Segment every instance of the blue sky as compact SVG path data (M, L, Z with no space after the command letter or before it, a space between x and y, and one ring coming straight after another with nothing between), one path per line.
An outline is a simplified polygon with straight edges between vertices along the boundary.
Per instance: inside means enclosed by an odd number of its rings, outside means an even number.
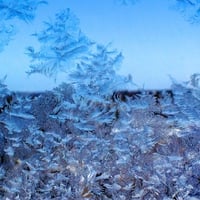
M37 11L36 17L33 23L26 24L20 21L15 21L18 33L15 37L0 55L0 78L7 74L7 78L6 82L11 90L40 90L51 89L61 82L65 80L65 74L60 74L56 83L51 79L47 78L42 75L33 75L28 78L26 72L30 63L30 59L24 54L26 47L32 45L36 47L38 44L35 38L31 37L30 34L39 31L43 28L42 22L49 19L53 19L55 13L64 8L70 8L80 20L80 25L83 32L90 38L99 43L105 44L112 42L113 47L123 52L124 58L119 74L131 74L135 83L140 87L154 89L169 88L171 83L168 75L170 75L179 81L187 81L192 73L199 72L200 66L199 52L200 44L200 24L191 24L183 18L179 12L171 9L168 0L141 0L134 5L123 6L113 0L49 0L49 5L41 5Z

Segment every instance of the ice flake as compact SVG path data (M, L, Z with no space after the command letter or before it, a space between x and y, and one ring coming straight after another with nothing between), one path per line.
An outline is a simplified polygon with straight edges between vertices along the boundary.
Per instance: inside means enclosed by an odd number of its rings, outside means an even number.
M32 120L36 118L32 115L23 113L13 113L11 112L9 113L11 117L15 117L24 119L25 120Z
M14 156L14 150L10 145L8 148L4 150L6 154L10 156Z

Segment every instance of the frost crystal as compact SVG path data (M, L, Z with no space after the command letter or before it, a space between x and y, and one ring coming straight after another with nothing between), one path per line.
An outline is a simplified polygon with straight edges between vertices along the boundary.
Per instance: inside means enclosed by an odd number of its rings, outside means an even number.
M4 47L8 45L9 41L12 39L15 34L15 31L13 26L12 25L8 26L8 25L6 26L4 22L0 22L0 52L4 50Z
M0 173L0 199L66 199L126 199L200 199L199 187L200 167L199 161L200 135L199 115L187 101L190 100L192 105L198 105L199 100L199 87L190 86L198 76L193 75L191 80L185 84L174 83L171 91L137 91L130 93L125 92L120 94L115 92L115 99L108 92L99 94L98 98L89 97L86 89L78 97L79 85L77 78L73 76L74 85L64 83L52 91L41 93L18 93L13 96L13 101L9 109L0 114L0 160L1 164ZM94 56L93 61L98 61L98 67L104 68L102 57L112 65L117 55L111 58L105 48L100 48ZM81 70L87 71L89 65ZM121 95L126 95L126 98Z
M44 0L16 0L18 1L12 0L0 0L0 16L1 20L4 19L6 20L15 18L19 18L19 19L24 21L29 22L33 20L35 15L35 12L39 4L45 4L48 2Z
M14 23L12 25L12 20L16 18L17 18L26 22L29 22L33 20L35 16L35 12L39 4L46 3L48 3L46 1L36 0L0 0L0 52L3 51L5 46L7 46L10 41L16 33ZM9 23L5 23L9 21L10 25L7 24Z
M51 22L45 22L45 29L39 33L34 34L34 35L42 45L40 49L37 53L32 46L27 48L27 53L32 59L33 64L29 67L31 68L28 74L37 73L41 73L47 76L52 76L56 77L57 73L61 71L67 71L78 63L86 57L89 53L89 49L92 43L81 31L79 27L79 21L76 17L70 10L71 9L67 9L55 15L55 20Z
M129 82L131 85L131 79L116 74L115 70L121 62L122 58L122 55L113 50L111 51L107 46L98 45L96 51L90 55L90 59L86 60L87 61L81 63L69 73L69 79L68 83L73 87L73 93L71 94L71 98L62 99L63 103L56 109L56 115L60 120L64 120L68 119L72 120L77 128L81 130L94 131L95 127L104 124L110 124L115 119L116 107L115 105L110 105L110 102L112 94L115 90L119 90L123 85L124 89Z
M198 0L175 0L175 4L174 9L180 11L182 15L183 15L185 19L189 21L191 23L199 23L200 21L200 1Z

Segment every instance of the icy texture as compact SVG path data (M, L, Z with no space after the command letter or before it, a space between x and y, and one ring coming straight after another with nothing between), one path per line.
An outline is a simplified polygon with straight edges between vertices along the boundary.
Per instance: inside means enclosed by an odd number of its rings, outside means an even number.
M68 85L63 85L63 91L57 91L56 93L63 103L54 109L54 113L57 114L50 117L56 118L55 117L62 121L71 120L75 124L78 129L83 130L93 131L95 127L101 124L110 124L115 118L116 108L110 104L111 97L113 92L120 89L132 84L131 77L124 77L116 74L116 69L120 64L122 59L122 55L114 50L110 51L109 47L97 45L96 53L91 54L90 58L81 63L69 73ZM71 98L67 97L63 98L63 92L67 92L69 89L73 92L70 94Z
M0 17L1 21L3 19L7 20L9 19L18 18L21 20L28 22L32 21L34 19L35 13L36 10L40 3L41 4L45 4L48 2L44 0L16 0L18 1L12 0L0 0Z
M183 84L174 83L172 86L175 92L175 97L178 107L177 113L179 116L179 120L181 119L184 121L193 121L194 123L198 123L200 114L200 87L199 82L200 78L200 74L193 74L191 77L190 81L187 82Z
M198 73L185 84L174 83L172 89L173 95L169 96L169 91L162 91L159 97L155 92L144 91L138 96L133 95L126 98L107 98L103 103L91 104L87 109L75 107L74 96L76 89L72 85L64 84L52 91L41 93L22 93L12 94L13 99L9 108L0 114L0 163L0 196L1 200L12 199L35 199L39 200L60 199L89 199L93 200L102 199L122 200L133 199L162 199L169 200L173 199L196 200L200 198L200 186L199 182L200 172L199 154L200 146L200 129L199 118L190 105L199 102ZM85 129L79 129L73 119L79 117L81 111L81 119L91 122L85 125ZM71 119L60 120L60 112L68 117L70 105L73 110ZM110 118L109 114L113 107L116 112L112 122L106 120ZM102 114L105 122L98 120L98 113ZM96 125L89 128L90 123Z
M48 3L46 1L32 0L0 0L0 52L4 50L4 47L8 45L8 44L15 34L16 32L14 23L11 21L16 18L17 18L26 22L29 22L33 20L35 16L35 12L39 4L46 3ZM8 22L9 19L9 24Z
M42 44L41 51L37 52L31 47L29 47L27 52L35 64L31 65L31 70L27 73L39 73L56 78L57 73L60 71L66 71L66 84L73 92L70 98L63 98L63 94L57 91L56 93L58 97L63 103L55 108L51 116L52 119L56 118L62 122L70 119L77 129L92 131L100 124L106 123L108 124L112 122L115 117L116 110L109 103L110 98L115 90L117 90L128 87L128 83L131 85L132 81L130 76L127 77L121 76L116 73L116 69L120 66L123 56L108 45L106 46L97 44L90 41L80 30L78 20L75 15L68 9L57 14L56 17L55 22L46 23L47 28L39 34L35 34L38 39ZM68 89L62 88L66 91Z
M0 113L4 112L10 108L12 99L12 95L10 91L7 89L7 85L5 84L6 76L4 78L0 80L0 95L1 93L0 98Z
M174 3L175 1L174 9L180 11L182 15L183 15L185 19L189 21L191 23L199 23L200 21L200 1L198 0L175 0Z
M44 31L35 34L41 44L40 50L36 52L33 47L29 47L27 52L33 60L33 64L29 73L40 73L50 76L55 76L60 71L66 71L67 81L53 90L40 93L14 93L9 91L3 81L0 82L0 199L4 200L27 199L47 200L52 199L59 199L80 200L84 199L99 200L140 200L160 199L169 200L174 199L195 200L200 199L200 133L199 113L200 103L200 74L191 75L191 80L183 84L173 82L172 89L165 91L149 91L143 90L131 91L123 91L131 88L133 84L130 76L126 77L120 76L115 72L122 60L122 55L108 46L101 45L91 42L80 30L78 20L71 11L67 9L58 14L53 22L48 22ZM25 5L25 15L6 14L9 8L3 8L6 19L16 16L26 21L32 19L31 15ZM16 1L16 9L27 2L36 6L39 1ZM6 1L10 7L15 1Z
M40 49L37 53L33 47L27 47L27 53L32 59L33 64L29 67L31 68L28 74L37 73L41 73L47 76L56 77L57 73L61 71L67 71L74 67L78 63L84 59L89 53L89 49L92 43L81 31L79 27L79 21L75 15L69 10L71 9L66 9L66 10L59 12L55 17L54 21L45 22L45 29L39 33L34 34L37 38L41 45Z
M13 26L11 25L5 25L5 23L4 22L0 22L0 52L4 50L4 47L8 45L9 41L12 39L15 34L15 30Z

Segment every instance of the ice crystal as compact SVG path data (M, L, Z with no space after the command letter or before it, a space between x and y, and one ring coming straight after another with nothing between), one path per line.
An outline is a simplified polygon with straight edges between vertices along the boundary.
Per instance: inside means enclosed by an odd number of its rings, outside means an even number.
M35 93L16 93L16 102L11 105L10 111L12 115L8 112L1 113L0 133L0 160L1 164L0 173L0 195L1 199L94 199L187 199L199 199L199 173L200 125L191 120L182 123L181 115L191 116L191 112L187 112L182 106L187 106L192 109L183 99L193 99L193 94L199 90L190 84L196 76L192 76L192 80L184 84L173 85L174 101L169 102L167 97L163 97L159 102L153 92L144 91L139 95L120 100L114 102L111 97L101 103L80 103L80 108L75 104L73 95L76 94L76 87L65 83L51 92ZM104 122L100 119L106 120L111 117L106 115L110 112L105 110L105 104L118 110L118 117L113 119L112 123ZM165 113L166 117L154 113L159 111ZM188 90L192 90L191 96L185 96ZM168 114L167 110L174 110L173 116ZM18 113L22 113L34 116L28 117ZM68 118L70 110L72 119ZM63 116L64 120L59 120Z
M119 90L123 84L127 83L132 80L129 80L124 77L117 74L116 70L120 65L123 58L121 53L119 53L115 50L109 50L109 47L101 45L97 45L97 51L93 53L90 58L85 62L81 62L69 75L70 81L76 89L77 94L83 97L86 99L91 97L97 101L102 102L103 99L98 99L98 97L104 97L106 101L106 96L110 96L114 90ZM126 85L123 86L126 88Z
M0 88L1 94L8 90L7 87L6 83L5 85L5 81L7 77L8 76L4 76L0 81Z
M13 26L11 25L7 25L3 22L0 22L0 52L4 50L4 47L8 45L9 41L12 39L15 34L15 30Z
M0 81L0 95L1 93L0 98L0 113L5 112L7 109L8 111L12 103L13 98L12 96L12 92L9 91L6 84L5 85L6 76L1 80Z
M200 21L200 1L198 0L175 0L175 4L174 9L180 11L182 15L183 15L185 19L189 21L191 23L199 23Z
M183 120L191 120L195 122L195 123L198 122L199 117L200 113L199 109L198 109L200 105L200 95L199 78L199 74L193 74L191 77L190 81L186 82L182 84L174 82L172 86L173 89L174 87L176 101L177 103L178 108L177 115L179 112L180 117Z
M11 0L0 0L0 52L3 51L5 46L7 46L10 41L16 33L15 26L12 22L13 19L17 18L23 21L28 22L32 21L33 20L35 16L35 12L39 4L46 3L48 3L46 1L42 1L38 0L37 1L31 0L17 0L19 1ZM9 24L8 22L9 19Z
M121 76L116 73L116 69L121 62L122 58L122 55L113 50L111 52L107 46L98 45L96 51L91 54L89 59L81 63L69 73L69 79L68 83L73 87L73 93L72 94L65 99L62 98L63 103L58 107L54 110L56 114L54 118L56 117L63 121L67 119L72 120L77 128L81 130L90 131L94 131L98 125L106 124L110 124L116 118L115 114L117 109L115 105L110 105L111 96L114 91L120 89L122 86L125 87L132 81L131 78Z
M21 20L28 22L32 21L34 19L35 13L36 10L39 5L40 4L44 4L48 2L44 0L17 0L19 1L11 0L1 0L0 3L0 16L1 20L4 19L8 20L9 19L18 18Z
M56 77L57 73L61 71L67 71L81 61L89 53L89 49L92 43L81 31L79 27L79 21L75 15L69 10L71 9L66 9L66 10L59 12L55 17L54 21L46 22L45 23L46 28L39 33L33 34L38 40L41 44L41 48L37 53L33 47L27 47L27 53L32 59L33 64L30 67L30 71L28 71L28 74L37 73L41 73L47 76L52 76Z

